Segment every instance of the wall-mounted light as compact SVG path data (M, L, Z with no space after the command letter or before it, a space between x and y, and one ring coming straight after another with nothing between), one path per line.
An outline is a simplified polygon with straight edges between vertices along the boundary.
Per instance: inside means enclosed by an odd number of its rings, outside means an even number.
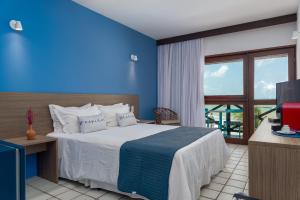
M133 54L130 55L131 61L136 62L138 61L138 59L137 55Z
M13 20L12 19L9 23L9 25L11 28L12 29L16 31L22 31L23 29L21 21Z
M296 39L300 38L300 32L296 31L294 31L292 37L293 40L298 40Z

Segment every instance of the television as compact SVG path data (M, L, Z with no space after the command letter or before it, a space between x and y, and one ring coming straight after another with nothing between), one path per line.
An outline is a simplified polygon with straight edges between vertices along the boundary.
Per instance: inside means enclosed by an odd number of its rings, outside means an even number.
M283 103L288 102L300 102L300 80L292 80L294 81L290 81L278 83L276 85L276 101L277 107Z

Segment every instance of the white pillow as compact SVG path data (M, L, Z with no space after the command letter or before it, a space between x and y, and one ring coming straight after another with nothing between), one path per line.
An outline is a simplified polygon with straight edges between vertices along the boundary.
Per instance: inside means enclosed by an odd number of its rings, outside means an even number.
M79 120L78 118L84 116L90 116L97 115L101 114L101 113L97 107L93 106L90 106L92 107L74 110L70 110L62 109L57 110L57 115L59 120L63 127L63 133L70 133L68 134L75 133L80 133Z
M107 126L112 127L118 126L117 118L116 114L119 113L126 113L130 112L130 109L128 104L125 105L121 103L119 104L110 105L106 106L100 105L96 105L101 112L102 113L104 114L105 120L107 124Z
M137 121L134 115L134 113L130 112L128 113L117 113L117 119L119 126L123 127L125 126L136 125L137 123Z
M79 118L79 122L80 132L83 133L87 133L99 131L106 129L106 122L104 118L104 116L102 113L98 115L88 116L80 116Z
M61 133L63 133L63 126L60 121L59 118L58 113L57 115L57 110L63 109L68 110L73 110L84 109L90 107L91 107L91 103L90 103L80 107L63 107L58 105L50 104L49 107L50 114L52 119L53 123L54 132Z

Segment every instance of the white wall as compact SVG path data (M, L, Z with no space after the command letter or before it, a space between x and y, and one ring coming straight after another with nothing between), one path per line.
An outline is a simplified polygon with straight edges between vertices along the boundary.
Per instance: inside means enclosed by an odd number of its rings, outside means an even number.
M291 39L293 33L297 28L296 22L292 22L294 23L290 23L268 27L239 32L221 35L210 37L204 39L204 49L205 55L211 55L227 53L258 49L296 44L296 41Z

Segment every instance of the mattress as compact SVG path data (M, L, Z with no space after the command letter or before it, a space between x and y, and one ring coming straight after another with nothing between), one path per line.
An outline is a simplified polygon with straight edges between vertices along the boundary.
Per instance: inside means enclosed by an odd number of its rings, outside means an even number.
M119 169L119 154L121 146L126 142L156 134L160 132L176 128L179 126L172 126L148 124L139 124L134 126L122 127L113 127L103 131L85 134L75 133L71 134L57 133L49 133L48 136L58 138L59 160L59 167L60 177L66 178L71 180L78 181L93 188L100 188L118 192L117 188L117 184ZM200 194L200 187L210 182L211 176L216 174L223 169L229 156L229 152L225 142L223 136L219 130L215 130L176 152L172 164L169 180L169 200L196 200ZM138 195L127 194L128 196L142 198L144 198Z

